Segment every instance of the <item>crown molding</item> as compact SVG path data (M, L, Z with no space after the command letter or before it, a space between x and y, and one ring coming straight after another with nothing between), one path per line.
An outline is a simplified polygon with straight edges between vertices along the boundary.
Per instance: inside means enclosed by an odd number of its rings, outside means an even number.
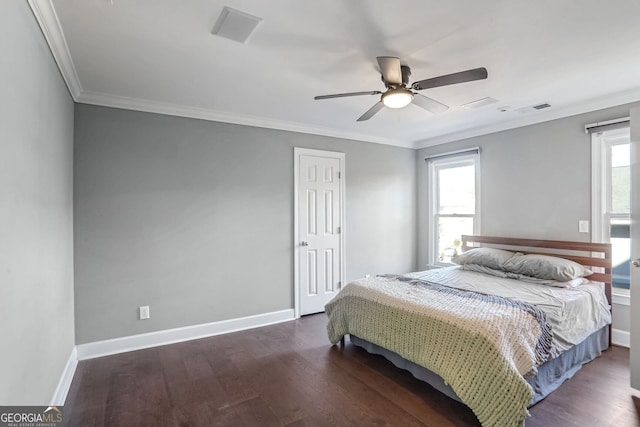
M399 141L394 139L378 138L363 134L322 127L311 126L299 123L265 118L249 115L225 112L202 108L142 99L109 94L96 92L83 91L75 101L80 103L167 115L228 123L308 134L324 136L409 148L414 148L412 141Z
M60 22L51 0L28 0L29 5L41 29L70 93L74 100L78 98L82 92L82 87L69 51Z
M564 107L554 108L494 124L474 128L416 141L401 141L394 139L384 138L342 130L308 125L300 123L226 112L162 102L95 92L84 91L71 56L60 22L51 0L27 0L39 25L71 95L75 102L117 108L213 121L338 138L415 149L419 149L535 124L630 103L640 101L640 87L632 90L594 99Z
M475 137L526 126L545 122L604 109L640 101L640 87L634 89L588 100L580 103L554 109L553 107L548 111L534 113L499 123L475 128L418 141L412 147L416 149L419 149Z
M413 148L413 142L376 137L358 133L322 127L311 126L300 123L218 111L201 108L95 92L84 91L81 84L74 64L57 14L51 0L27 0L46 40L71 95L75 102L183 117L237 124L265 128L332 137L409 148Z

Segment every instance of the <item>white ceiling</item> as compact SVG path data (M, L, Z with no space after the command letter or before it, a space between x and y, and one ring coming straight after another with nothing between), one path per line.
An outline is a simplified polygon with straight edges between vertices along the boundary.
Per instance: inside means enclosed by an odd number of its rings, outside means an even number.
M636 0L454 0L449 2L429 0L335 0L313 1L285 0L29 0L76 101L81 102L342 137L417 148L634 101L640 100L640 3ZM314 95L383 89L375 56L396 56L412 68L412 81L479 67L487 67L489 79L422 91L426 95L452 107L437 116L412 105L400 110L385 109L365 123L355 120L379 100L377 95L315 101ZM247 44L230 41L210 33L224 5L264 19ZM500 101L473 111L460 105L489 96ZM553 106L544 110L515 110L546 102ZM497 111L506 106L510 111Z

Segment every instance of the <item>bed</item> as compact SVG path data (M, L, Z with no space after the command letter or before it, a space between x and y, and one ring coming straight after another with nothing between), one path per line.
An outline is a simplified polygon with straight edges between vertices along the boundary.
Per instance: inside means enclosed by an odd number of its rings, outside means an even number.
M462 402L471 408L483 426L522 426L528 413L527 408L545 397L578 371L581 366L599 356L611 344L611 244L476 236L462 236L460 265L399 275L385 275L351 281L325 308L329 319L327 329L331 343L343 342L348 334L352 343L374 354L379 354L450 397Z

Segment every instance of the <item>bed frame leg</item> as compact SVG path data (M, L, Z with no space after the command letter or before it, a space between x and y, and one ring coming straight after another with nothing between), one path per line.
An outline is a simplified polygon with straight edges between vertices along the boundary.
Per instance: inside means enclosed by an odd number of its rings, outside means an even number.
M344 349L345 345L345 337L344 334L340 340L340 344L342 348L343 347Z

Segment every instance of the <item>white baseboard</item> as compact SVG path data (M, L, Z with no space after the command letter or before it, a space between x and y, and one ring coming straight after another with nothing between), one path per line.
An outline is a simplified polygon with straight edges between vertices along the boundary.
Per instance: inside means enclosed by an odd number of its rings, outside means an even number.
M76 346L74 346L71 352L51 400L51 406L64 406L75 372L78 362Z
M630 346L630 332L617 329L612 329L612 342L613 344L629 348Z
M83 360L147 348L202 338L248 329L294 320L294 309L284 310L239 318L154 332L77 345L77 360Z

